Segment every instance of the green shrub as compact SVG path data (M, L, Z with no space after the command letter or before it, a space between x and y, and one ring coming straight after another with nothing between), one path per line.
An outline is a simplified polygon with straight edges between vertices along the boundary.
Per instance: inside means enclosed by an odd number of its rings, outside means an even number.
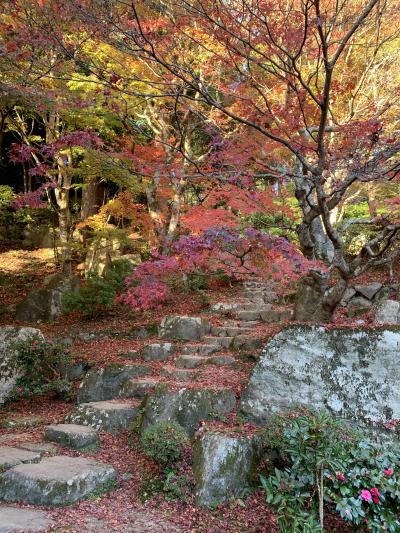
M166 421L149 426L144 432L141 439L141 443L144 451L148 456L154 459L159 463L166 466L172 464L181 459L183 455L184 447L188 441L188 437L182 427L178 423Z
M306 412L302 411L289 417L280 416L273 419L265 435L267 447L277 451L281 464L267 477L261 476L261 482L266 494L266 501L275 508L279 525L282 532L324 531L324 513L326 508L335 509L345 521L355 527L363 527L372 532L385 531L393 533L400 531L400 521L398 513L400 506L400 480L398 476L400 457L397 450L389 451L364 439L342 422L336 421L326 413Z
M66 312L75 311L80 311L86 316L94 316L106 310L111 309L114 304L117 294L123 289L125 278L131 273L132 267L129 261L123 260L119 260L113 262L106 272L105 276L101 277L95 274L90 274L85 285L77 292L71 292L66 294L64 298L64 308Z
M16 355L15 363L16 369L21 375L17 380L13 390L8 399L15 400L22 397L29 398L33 396L40 395L50 392L54 392L58 396L65 399L69 399L72 391L72 387L71 383L62 377L62 367L66 364L71 363L71 356L68 347L62 343L49 341L37 336L33 336L26 340L17 342L13 345Z

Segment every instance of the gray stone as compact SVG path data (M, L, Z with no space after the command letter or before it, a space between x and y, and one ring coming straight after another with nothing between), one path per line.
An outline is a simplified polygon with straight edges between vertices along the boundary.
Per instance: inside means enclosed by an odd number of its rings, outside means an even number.
M354 287L356 291L369 300L372 300L378 292L382 287L382 284L378 282L374 282L370 283L361 285L355 285Z
M45 512L29 509L20 508L12 506L0 505L0 533L18 533L21 531L28 533L32 533L42 531L54 525L54 521L48 518Z
M272 308L268 311L259 313L263 322L268 323L278 323L290 320L292 316L292 310L287 308Z
M0 446L0 470L3 469L10 468L16 465L23 463L28 463L32 462L39 461L41 457L39 453L29 451L11 447Z
M204 342L211 345L218 346L220 351L223 348L229 349L233 343L234 339L233 337L229 337L205 336L204 338Z
M78 278L74 277L66 276L62 274L54 274L45 279L43 287L32 290L25 299L17 306L16 315L17 320L26 322L51 321L62 315L63 311L63 301L64 297L67 292L75 292L79 290L80 283Z
M100 440L97 431L93 428L87 426L75 424L57 424L48 426L45 428L44 439L50 441L55 442L63 446L79 450L100 446Z
M255 472L260 456L260 450L255 439L248 437L234 437L215 431L207 431L196 439L193 448L193 460L196 483L196 494L197 504L205 506L214 506L246 494L254 481Z
M204 357L193 355L182 355L175 360L175 364L178 368L187 369L193 369L203 365L207 362L207 359Z
M233 357L229 356L213 356L207 361L211 364L219 366L229 366L234 365L236 361Z
M367 425L374 422L381 423L400 418L400 390L398 385L400 381L400 331L388 330L348 329L344 328L328 329L321 327L304 327L292 326L282 331L269 342L254 368L247 388L242 398L240 409L248 418L257 423L266 423L272 413L283 411L290 408L295 404L302 404L318 409L326 409L335 416L352 420L361 425Z
M219 313L223 315L227 315L233 312L239 307L238 303L223 302L219 302L210 306L210 311Z
M103 276L108 268L111 266L112 262L121 258L123 246L120 239L104 237L92 243L88 250L85 260L85 274L86 278L90 274L94 274L99 276Z
M148 361L162 361L167 359L174 354L175 350L175 346L171 343L166 343L162 344L158 343L154 343L146 346L143 350L142 354L144 359Z
M200 317L182 316L167 316L162 319L159 331L159 336L164 339L176 339L192 341L199 340L210 330L210 326L208 322Z
M193 381L195 378L195 371L190 369L178 368L168 365L170 366L164 366L161 370L162 375L167 377L172 378L178 381Z
M66 418L66 422L86 425L94 428L98 430L103 430L112 433L116 433L128 427L133 424L139 412L139 408L128 403L104 401L79 404Z
M36 505L57 506L71 504L86 497L96 489L104 487L115 479L114 467L81 457L56 456L47 458L36 464L20 464L0 475L0 498L12 503L17 501Z
M236 311L235 316L239 319L237 320L246 321L255 321L260 320L260 312L257 310L238 310L240 311Z
M199 390L186 388L173 391L167 390L164 386L159 386L152 395L147 397L144 407L144 411L141 429L143 432L148 426L165 421L174 421L180 424L191 437L194 433L202 420L208 420L218 418L222 415L227 415L233 410L236 404L235 394L229 389L222 389L218 390L204 389Z
M4 421L0 422L0 428L6 429L25 428L32 427L36 427L40 425L42 420L40 416L33 416L35 415L29 416L25 416L8 417Z
M18 448L38 453L42 456L47 455L54 455L58 453L58 447L55 445L48 442L40 442L36 443L26 442L27 443L18 444Z
M193 355L198 354L196 355L204 356L209 355L216 352L220 350L220 348L214 344L187 344L182 346L181 353L183 355Z
M128 380L124 385L121 391L120 396L122 398L142 398L152 390L158 384L158 380L150 377L148 378L136 378Z
M8 326L0 328L0 406L7 398L7 397L13 388L20 373L16 365L16 353L14 347L15 342L25 341L30 338L37 337L42 339L44 338L40 330L33 328Z
M341 305L346 306L347 306L350 300L355 296L356 292L356 290L352 287L348 287L345 291L342 297L341 301Z
M151 372L151 368L147 365L138 365L111 365L103 368L90 370L86 375L80 386L77 396L78 403L83 403L100 401L113 399L118 397L125 382L130 378L143 376Z
M380 325L387 324L400 324L400 302L393 300L384 300L378 304L376 309L375 316L375 322Z
M348 311L347 313L349 317L354 317L369 311L372 305L371 301L361 296L355 296L349 301L348 306Z
M299 280L298 289L295 302L293 317L294 321L315 321L319 323L324 322L329 322L332 315L332 310L323 305L324 298L328 290L328 275L314 270Z

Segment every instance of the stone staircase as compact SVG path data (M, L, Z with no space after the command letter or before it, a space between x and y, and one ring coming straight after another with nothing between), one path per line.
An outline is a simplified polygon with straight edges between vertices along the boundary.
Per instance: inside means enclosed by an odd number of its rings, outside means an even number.
M182 391L196 381L198 374L205 365L213 365L217 367L230 367L238 363L238 350L255 350L261 346L254 336L254 329L264 322L273 322L290 318L290 309L272 306L278 299L269 286L261 280L244 281L241 294L235 301L218 303L211 306L210 311L217 325L211 325L207 319L196 317L166 317L161 324L159 334L160 340L146 345L140 355L145 362L89 370L85 377L78 393L78 404L62 423L49 426L44 431L44 443L32 443L32 449L0 447L0 500L42 505L57 505L74 502L86 497L93 491L115 480L116 473L111 466L90 459L60 455L50 457L40 450L40 445L45 448L56 444L73 450L92 451L101 445L100 431L116 433L133 425L138 416L143 399L150 396L159 384L165 383ZM230 399L226 400L232 410L234 402L234 395L231 390L225 389ZM0 505L0 523L2 510Z

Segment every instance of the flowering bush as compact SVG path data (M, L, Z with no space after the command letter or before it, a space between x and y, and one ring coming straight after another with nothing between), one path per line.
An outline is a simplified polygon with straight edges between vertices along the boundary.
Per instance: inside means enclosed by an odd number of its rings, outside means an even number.
M215 226L208 229L200 235L182 236L176 241L170 243L169 255L158 255L136 267L132 274L126 281L126 292L120 296L120 300L138 310L144 310L154 308L164 303L169 297L172 286L177 286L176 279L181 280L180 286L188 288L188 278L193 274L203 274L210 277L224 274L232 278L241 279L250 274L256 274L264 278L273 279L288 283L294 281L310 267L310 263L300 254L290 242L283 238L269 235L253 228L248 228L242 233L234 229L227 229Z
M281 468L277 468L267 477L261 476L262 485L266 493L267 503L275 507L281 531L302 532L313 525L310 531L324 531L324 513L326 509L338 512L343 520L358 528L362 527L375 533L385 531L392 533L400 531L399 511L400 507L400 455L393 445L390 451L363 438L343 423L334 420L326 413L299 411L287 416L282 415L273 419L266 433L266 446L278 452Z

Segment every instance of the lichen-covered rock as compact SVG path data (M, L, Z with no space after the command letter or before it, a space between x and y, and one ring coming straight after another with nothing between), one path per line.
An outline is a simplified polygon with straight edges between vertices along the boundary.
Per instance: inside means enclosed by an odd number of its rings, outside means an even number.
M335 416L346 418L364 424L387 421L400 418L400 396L399 392L400 374L400 330L379 330L312 327L292 326L282 331L269 342L253 370L250 381L241 401L241 410L250 419L258 423L265 423L272 413L282 411L289 408L294 404L301 404L320 409L327 409Z
M213 389L202 389L200 390L185 388L173 391L168 390L164 387L160 385L151 396L148 396L145 402L141 430L144 431L148 426L165 421L174 421L180 424L191 437L194 433L202 420L208 420L218 418L229 413L234 409L236 402L235 394L229 389L211 390Z
M201 339L206 333L210 331L210 324L205 320L199 317L183 316L167 316L162 319L159 331L159 336L164 339L176 339L192 341Z
M94 428L83 425L75 424L56 424L45 427L45 440L55 442L63 446L79 450L96 447L100 446L100 440L97 432Z
M116 433L127 428L134 423L139 412L139 407L123 402L100 401L98 402L93 402L80 404L67 416L65 421L69 423L81 424L95 428L97 430L103 430L112 433Z
M137 365L111 365L103 368L90 370L86 375L80 386L77 396L78 403L94 402L113 399L118 397L125 382L130 378L143 376L151 372L151 368L146 365L135 364Z
M36 452L29 451L11 447L0 446L0 470L12 467L19 464L24 463L36 462L40 460L40 454Z
M15 356L16 356L13 346L16 342L24 341L32 337L38 337L43 338L41 331L37 329L28 327L19 327L8 326L0 328L0 405L4 402L14 386L19 375L19 372L16 366Z
M71 504L89 495L96 489L103 487L115 480L115 469L109 465L103 464L91 459L79 457L55 456L43 459L40 463L18 465L0 475L0 498L8 502L22 502L36 505L55 506Z
M256 439L249 437L232 437L220 432L212 431L207 431L196 439L193 448L193 460L196 483L196 497L198 505L209 506L215 506L236 497L243 496L254 481L254 474L260 457L261 451Z
M59 317L63 312L63 301L64 297L67 292L74 292L79 290L80 283L78 278L59 274L54 274L45 279L43 287L32 290L25 299L17 306L16 315L17 320L25 322L51 321Z
M400 302L393 300L384 300L378 304L376 309L375 316L375 322L380 325L387 324L400 324Z
M162 343L164 344L156 343L145 346L142 353L143 357L146 361L163 361L173 355L175 351L175 346L171 343Z

